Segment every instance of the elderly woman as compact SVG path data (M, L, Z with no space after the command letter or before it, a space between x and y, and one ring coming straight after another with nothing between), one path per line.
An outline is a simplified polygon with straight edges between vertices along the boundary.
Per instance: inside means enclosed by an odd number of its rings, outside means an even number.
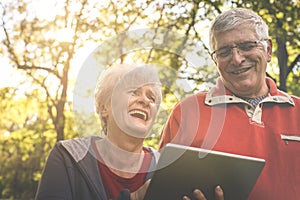
M95 94L96 110L100 118L105 137L92 136L62 141L58 142L52 150L46 163L35 199L63 199L67 200L110 199L143 199L146 190L149 183L149 179L157 161L158 153L151 148L143 146L143 142L152 126L157 114L161 100L161 93L160 82L155 67L146 65L141 66L133 65L117 65L108 69L98 83Z

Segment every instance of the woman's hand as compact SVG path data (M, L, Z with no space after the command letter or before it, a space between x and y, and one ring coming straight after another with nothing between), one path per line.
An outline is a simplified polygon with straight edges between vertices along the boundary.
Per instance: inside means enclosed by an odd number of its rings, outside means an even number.
M216 200L224 200L224 193L220 186L217 186L215 189L215 194ZM194 197L198 200L207 200L205 196L200 189L195 189L193 192ZM191 199L187 196L185 196L181 199L184 200L189 200Z

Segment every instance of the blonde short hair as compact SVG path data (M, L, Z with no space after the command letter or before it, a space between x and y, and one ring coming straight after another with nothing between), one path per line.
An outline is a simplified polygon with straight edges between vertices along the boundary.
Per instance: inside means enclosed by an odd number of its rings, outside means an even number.
M107 123L105 119L101 116L101 111L105 105L108 105L111 101L113 90L117 85L136 85L139 83L153 83L158 86L156 87L157 99L158 108L162 100L161 85L155 66L150 64L117 64L107 69L99 78L96 86L95 93L95 104L96 112L100 118L103 131L105 135L107 131Z

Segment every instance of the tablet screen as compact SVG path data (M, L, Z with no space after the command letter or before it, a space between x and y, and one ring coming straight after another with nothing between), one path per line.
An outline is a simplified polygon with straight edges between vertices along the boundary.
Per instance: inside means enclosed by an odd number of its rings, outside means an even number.
M180 199L185 195L191 196L193 189L198 188L202 190L208 200L215 199L214 194L214 188L218 185L220 185L224 191L225 199L238 199L240 200L247 199L260 174L265 164L265 160L251 157L197 148L174 144L167 144L162 151L162 152L148 189L146 193L145 200L173 200Z

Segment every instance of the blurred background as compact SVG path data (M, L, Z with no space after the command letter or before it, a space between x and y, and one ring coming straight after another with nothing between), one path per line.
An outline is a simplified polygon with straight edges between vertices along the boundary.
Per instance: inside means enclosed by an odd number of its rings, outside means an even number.
M273 58L268 68L267 75L276 81L279 88L290 94L300 96L300 20L299 16L300 0L287 0L277 1L273 0L255 1L236 0L232 1L220 0L205 1L194 0L8 0L0 0L0 96L1 100L0 113L0 199L33 199L45 162L50 150L57 141L82 136L77 132L84 126L89 135L100 133L99 124L94 122L95 116L86 116L83 120L74 122L73 96L77 76L87 57L98 47L115 36L120 37L122 33L142 28L149 28L155 30L164 29L163 35L174 32L185 37L171 36L166 37L172 45L165 48L141 48L129 53L122 48L129 45L118 39L117 50L121 51L113 62L117 63L140 62L153 63L173 69L160 74L163 83L169 83L163 89L164 98L162 111L145 143L156 148L158 144L159 135L162 127L172 107L184 96L209 89L214 83L217 76L216 68L210 59L208 41L208 27L213 18L223 11L233 7L246 7L252 9L262 16L269 26L269 31L273 44ZM201 58L196 64L191 64L185 56L192 52ZM102 52L109 54L114 54L110 46ZM189 88L183 86L182 81L188 82ZM102 53L99 57L106 58L110 57ZM108 66L114 63L108 62Z

